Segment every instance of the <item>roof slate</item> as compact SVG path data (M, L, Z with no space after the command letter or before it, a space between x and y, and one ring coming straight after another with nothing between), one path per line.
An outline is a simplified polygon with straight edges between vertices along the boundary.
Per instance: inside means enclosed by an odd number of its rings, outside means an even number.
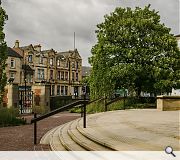
M9 47L7 49L7 56L12 57L23 58L20 54Z

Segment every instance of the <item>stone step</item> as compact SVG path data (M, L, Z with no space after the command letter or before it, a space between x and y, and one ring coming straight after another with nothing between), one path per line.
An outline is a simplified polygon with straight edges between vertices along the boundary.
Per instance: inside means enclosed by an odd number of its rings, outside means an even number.
M56 129L52 136L50 143L51 150L54 151L66 151L65 147L64 147L59 139L59 133L64 126L65 125L62 125L57 128L59 129Z
M94 142L94 141L91 140L86 137L79 132L76 127L77 127L77 125L80 120L79 118L78 120L76 120L69 125L68 133L71 138L78 144L84 148L90 151L112 151L112 150L106 147Z
M70 122L51 130L42 138L41 142L48 143L50 142L51 149L57 151L61 150L78 151L84 151L88 150L95 151L106 151L110 150L127 151L162 151L168 145L172 146L174 150L179 150L179 137L178 127L179 125L178 116L180 112L157 112L153 110L128 110L126 111L118 111L102 113L87 116L87 127L83 129L83 118Z
M79 145L74 141L73 141L69 135L68 134L69 125L72 123L73 123L73 121L68 123L67 123L63 125L64 126L60 128L59 131L58 136L59 134L59 139L64 148L69 151L86 151L86 149Z
M52 138L53 133L61 126L58 126L50 130L44 135L43 136L40 141L40 144L50 144L50 142Z

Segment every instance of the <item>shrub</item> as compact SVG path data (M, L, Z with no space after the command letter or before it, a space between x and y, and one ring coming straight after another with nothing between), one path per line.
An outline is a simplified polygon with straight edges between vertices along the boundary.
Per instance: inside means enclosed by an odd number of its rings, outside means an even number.
M33 112L39 114L44 114L48 112L47 108L43 106L33 106L32 111Z
M24 124L27 122L23 119L18 118L19 112L19 110L12 107L10 108L0 108L0 125L1 127L12 126Z

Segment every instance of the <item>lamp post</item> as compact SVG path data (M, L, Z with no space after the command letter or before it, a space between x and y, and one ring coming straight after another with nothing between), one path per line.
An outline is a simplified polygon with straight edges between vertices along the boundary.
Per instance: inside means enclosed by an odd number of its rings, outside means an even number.
M26 79L26 76L27 76L27 68L26 67L27 67L27 64L26 64L26 57L25 57L25 67L24 67L24 84L25 84L25 95L24 95L24 98L25 98L25 103L24 103L24 107L26 108L27 107L27 97L26 97L27 95L26 94L27 94L27 79ZM21 111L22 112L22 111ZM22 114L22 113L21 114Z

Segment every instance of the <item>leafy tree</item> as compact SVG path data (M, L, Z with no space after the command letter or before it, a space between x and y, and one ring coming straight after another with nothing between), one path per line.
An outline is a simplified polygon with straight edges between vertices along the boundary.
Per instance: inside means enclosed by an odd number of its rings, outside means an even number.
M92 47L92 56L88 59L93 68L92 69L90 83L91 91L91 95L96 97L109 94L119 87L120 88L124 87L135 91L137 96L140 96L141 91L145 91L153 93L170 91L172 87L177 87L180 79L180 53L177 46L177 42L173 34L170 34L170 29L160 22L160 16L155 10L151 10L149 5L142 8L136 7L134 10L130 8L117 8L109 15L104 16L105 19L103 23L97 25L97 44Z
M6 84L7 80L5 70L6 65L7 53L7 47L6 43L4 39L5 39L5 35L3 31L4 26L7 19L8 18L5 11L2 7L1 4L1 0L0 3L0 104L1 104L3 97L4 88Z

